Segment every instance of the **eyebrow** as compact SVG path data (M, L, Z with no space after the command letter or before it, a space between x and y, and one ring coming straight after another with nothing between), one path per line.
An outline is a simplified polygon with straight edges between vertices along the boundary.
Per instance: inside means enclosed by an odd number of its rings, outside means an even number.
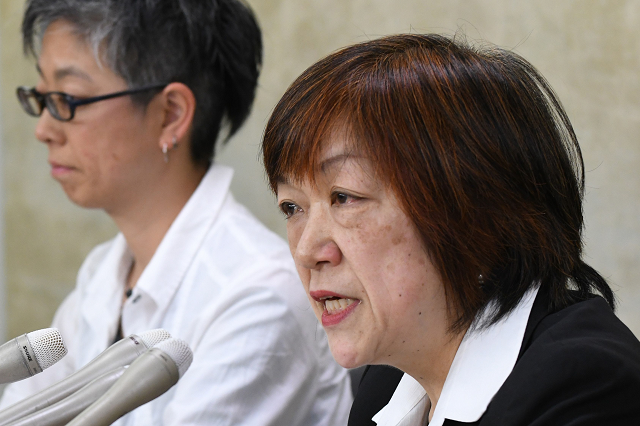
M72 66L68 66L70 67L65 67L55 70L54 75L54 80L58 81L71 76L77 77L91 82L93 81L90 75ZM44 76L40 67L39 64L36 64L36 69L40 76L44 79Z

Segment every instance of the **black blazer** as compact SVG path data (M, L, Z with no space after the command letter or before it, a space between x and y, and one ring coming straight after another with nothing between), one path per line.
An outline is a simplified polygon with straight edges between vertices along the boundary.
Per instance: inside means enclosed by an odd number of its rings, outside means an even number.
M617 318L603 299L598 297L572 305L557 312L549 312L546 298L540 292L536 298L527 325L518 359L513 370L490 403L481 419L473 423L462 423L446 419L443 425L514 426L570 425L619 426L640 425L640 343L630 330ZM371 366L365 371L350 413L349 426L375 426L371 418L388 403L402 376L402 372L389 366Z

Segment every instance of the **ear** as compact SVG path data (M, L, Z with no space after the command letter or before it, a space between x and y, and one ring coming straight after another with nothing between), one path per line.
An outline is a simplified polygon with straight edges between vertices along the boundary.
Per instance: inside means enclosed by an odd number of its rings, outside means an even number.
M163 89L162 96L162 106L164 113L164 117L161 135L158 142L161 149L164 144L170 147L175 137L178 143L183 142L188 138L193 120L196 104L195 96L189 87L182 83L176 82L172 82Z

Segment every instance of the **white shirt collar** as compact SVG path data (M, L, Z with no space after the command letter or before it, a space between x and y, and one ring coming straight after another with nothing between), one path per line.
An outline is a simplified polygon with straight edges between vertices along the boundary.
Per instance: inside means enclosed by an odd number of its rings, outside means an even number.
M203 242L207 229L213 225L227 197L233 174L233 169L220 165L212 165L186 204L173 222L137 283L130 301L136 301L141 295L148 309L138 310L135 315L129 315L127 309L123 309L123 330L124 336L136 331L139 325L155 324L161 318L172 299L197 251ZM107 286L91 286L87 291L95 298L104 301L99 307L85 307L83 314L90 324L103 324L96 317L106 316L116 318L121 306L123 286L132 261L132 257L123 235L118 233L95 275L100 277L100 281L114 284ZM113 323L108 330L103 327L94 331L105 335L103 340L108 341L115 333L118 323Z
M480 330L470 329L465 335L459 347L446 379L440 398L429 426L442 426L445 419L468 423L477 421L484 413L491 400L504 383L514 367L520 350L529 316L539 287L535 286L526 293L516 308L505 318L488 328ZM424 415L429 404L429 399L421 385L409 375L404 374L389 403L372 418L378 426L412 426L425 424ZM491 310L487 309L479 318L484 318Z
M168 304L183 278L197 251L201 246L206 234L206 230L212 226L223 204L232 180L233 172L231 168L220 165L212 165L205 175L197 188L180 212L163 238L154 255L137 282L136 288L145 292L151 296L161 310Z

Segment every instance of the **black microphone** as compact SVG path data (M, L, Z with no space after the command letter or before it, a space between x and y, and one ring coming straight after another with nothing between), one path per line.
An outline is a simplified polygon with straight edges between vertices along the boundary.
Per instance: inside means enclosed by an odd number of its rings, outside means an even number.
M0 346L0 383L5 384L25 379L41 372L45 369L53 365L65 356L67 352L64 342L58 330L54 328L49 328L31 332L20 336Z

